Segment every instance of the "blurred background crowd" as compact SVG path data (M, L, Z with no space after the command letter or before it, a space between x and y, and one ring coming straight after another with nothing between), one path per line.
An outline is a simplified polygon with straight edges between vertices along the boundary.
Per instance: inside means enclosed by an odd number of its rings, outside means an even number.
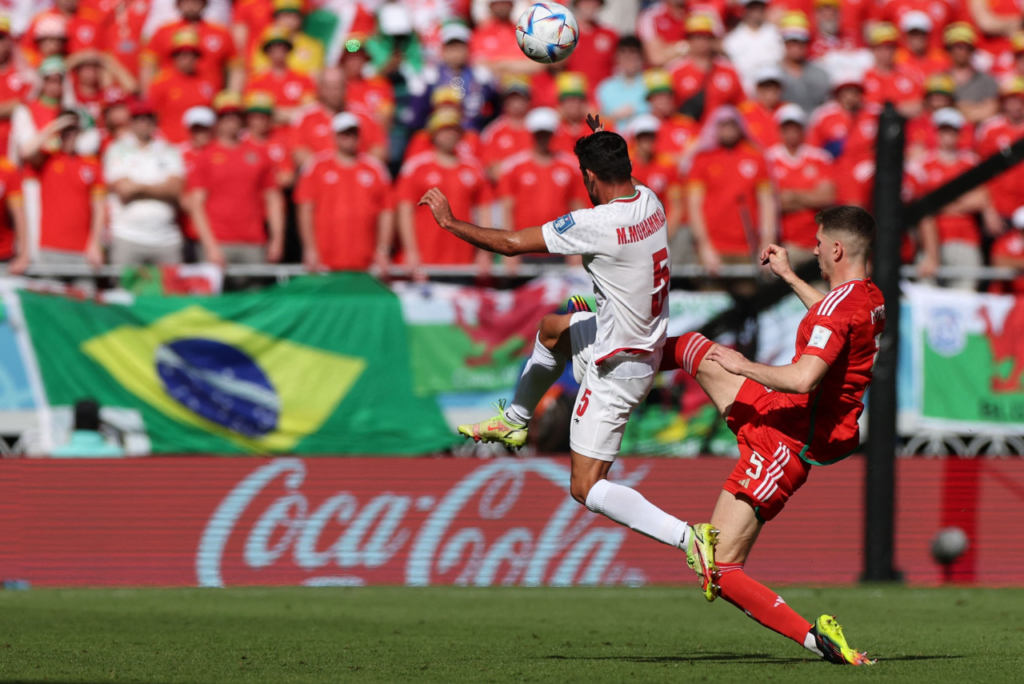
M0 255L13 275L33 265L303 262L310 269L387 271L398 263L419 279L429 266L471 266L485 273L497 262L441 231L417 200L434 185L447 193L456 215L513 231L535 225L589 204L571 148L587 132L586 113L597 113L631 143L635 176L660 195L666 207L676 263L700 263L713 274L726 264L747 264L763 244L781 241L799 261L813 258L816 210L835 204L871 206L878 116L888 101L907 119L904 200L924 195L1024 136L1024 33L1019 0L577 0L570 5L580 24L579 46L567 61L547 67L524 58L515 41L515 20L526 5L504 0L1 0L0 16L0 193L7 210L0 218ZM942 265L1024 267L1024 169L1018 166L911 228L902 255L928 278ZM975 290L977 279L959 278L942 284Z

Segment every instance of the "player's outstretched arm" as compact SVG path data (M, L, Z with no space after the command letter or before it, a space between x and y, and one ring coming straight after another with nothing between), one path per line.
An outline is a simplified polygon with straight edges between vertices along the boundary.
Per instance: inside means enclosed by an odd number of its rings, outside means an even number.
M825 361L815 355L804 355L795 363L783 366L769 366L751 361L735 350L717 344L705 355L705 360L717 361L727 372L746 377L775 391L793 394L808 394L816 389L827 372L829 367Z
M529 253L549 253L540 227L533 227L519 231L510 231L481 227L455 218L445 195L438 188L431 188L417 204L428 206L439 226L461 239L481 249L507 256L512 256Z
M761 265L768 265L772 271L776 275L789 285L805 306L809 309L825 297L826 293L820 291L798 277L792 269L786 249L775 244L771 244L761 252Z

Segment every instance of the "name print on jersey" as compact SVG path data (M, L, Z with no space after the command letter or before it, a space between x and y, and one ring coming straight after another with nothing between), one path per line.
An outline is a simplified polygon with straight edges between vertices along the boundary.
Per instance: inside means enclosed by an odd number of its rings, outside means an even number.
M666 225L666 217L663 210L659 209L640 223L626 228L616 228L617 240L619 245L634 243L645 239L655 234Z

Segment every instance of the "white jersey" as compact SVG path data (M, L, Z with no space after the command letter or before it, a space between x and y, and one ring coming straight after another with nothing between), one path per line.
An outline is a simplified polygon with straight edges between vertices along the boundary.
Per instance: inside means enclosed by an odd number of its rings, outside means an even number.
M652 352L664 345L667 327L670 265L665 211L654 192L644 186L637 186L634 195L593 208L574 211L542 226L543 236L550 253L568 255L582 255L585 268L593 279L597 308L597 332L593 354L595 365L620 352Z

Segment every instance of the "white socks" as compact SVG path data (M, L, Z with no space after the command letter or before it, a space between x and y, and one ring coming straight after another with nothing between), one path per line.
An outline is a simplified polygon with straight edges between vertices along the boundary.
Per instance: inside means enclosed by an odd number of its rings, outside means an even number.
M820 657L824 657L824 653L818 648L816 640L814 635L809 631L805 637L804 644L805 648L814 653Z
M534 410L542 397L563 373L566 359L560 354L547 349L541 342L538 334L533 352L524 369L511 404L505 412L506 419L516 424L526 424L532 417Z
M600 479L591 489L586 500L587 508L631 529L668 545L685 549L689 542L690 527L684 522L666 513L648 501L637 490Z

